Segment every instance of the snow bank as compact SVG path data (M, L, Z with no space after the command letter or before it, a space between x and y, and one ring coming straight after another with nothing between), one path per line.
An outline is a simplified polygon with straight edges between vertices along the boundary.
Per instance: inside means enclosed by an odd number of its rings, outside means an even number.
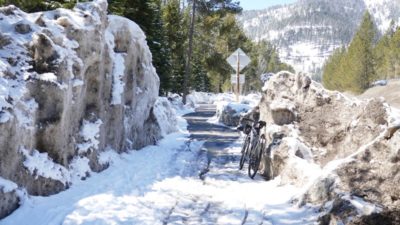
M240 117L250 111L252 109L251 105L232 102L222 101L217 101L213 103L216 105L216 112L215 116L209 119L208 122L213 123L217 123L224 124L228 126L238 126Z
M200 169L193 164L197 159L203 143L190 140L185 126L180 126L178 122L179 129L187 132L178 132L167 135L155 145L145 147L139 151L132 150L117 155L115 150L109 148L99 154L99 162L110 165L106 170L100 173L91 173L89 177L85 176L88 161L85 157L74 158L71 166L78 178L84 177L85 181L75 179L70 188L58 194L46 197L33 196L26 198L22 206L9 216L1 220L0 224L68 224L97 223L101 224L113 222L117 224L127 223L132 224L154 224L162 221L166 207L172 207L175 202L169 194L163 191L161 183L169 184L170 179L179 176L198 180L198 173ZM16 186L0 179L0 186L4 184L10 189ZM185 182L175 183L181 188L185 187ZM157 101L162 105L167 99L161 98ZM165 106L158 106L160 111Z
M111 149L120 153L132 149L138 149L154 143L164 135L174 131L174 124L178 123L170 110L155 106L159 90L159 79L153 66L151 53L147 45L146 36L137 24L123 17L107 15L107 0L97 0L90 2L78 3L72 10L58 9L51 11L28 14L14 6L0 7L0 131L0 176L17 184L31 195L49 195L63 190L76 180L86 179L92 171L102 171L108 164L98 160L102 152ZM1 201L0 206L0 216L5 207L8 201Z
M24 155L25 159L23 164L29 171L32 175L37 178L40 176L47 178L51 178L51 179L60 181L64 184L67 184L71 179L69 172L66 168L58 164L54 163L52 159L48 155L47 153L41 153L36 150L32 150L30 153L27 149L20 149L21 153Z
M100 143L98 139L100 136L100 126L104 123L99 119L93 123L89 122L90 121L83 120L83 124L81 128L80 135L83 139L83 143L77 145L79 154L80 153L84 153L88 151L90 149L94 150L98 149L99 143Z
M186 96L187 103L193 107L194 107L198 104L210 104L212 103L214 99L214 95L212 93L200 92L193 92Z
M154 108L154 114L157 120L160 127L162 137L163 136L165 136L178 130L178 126L177 115L172 105L168 100L167 98L163 97L159 97L155 103Z
M167 97L175 111L178 115L183 115L194 111L193 105L189 104L183 105L183 99L180 95L173 93L168 93L168 97Z
M72 160L72 161L69 166L69 168L71 179L71 183L76 183L77 180L83 180L87 178L85 177L88 177L92 171L92 170L89 165L90 161L87 157L77 156Z
M303 188L304 192L297 198L299 205L310 203L319 205L324 213L328 213L328 217L347 224L355 217L370 214L374 212L380 213L378 209L383 206L390 210L398 208L399 202L390 201L390 196L396 195L400 190L398 186L400 171L394 169L398 160L398 145L400 138L399 110L389 106L381 99L373 99L364 101L348 98L339 93L326 90L306 76L287 72L282 72L272 76L263 89L263 97L260 103L260 119L267 122L267 128L262 131L265 136L269 145L263 158L261 167L263 175L269 179L280 176L282 184L291 184ZM326 208L329 202L336 206Z
M15 190L18 188L18 185L13 182L9 180L3 179L5 178L0 177L0 189L3 193L7 193Z
M209 123L217 123L224 124L228 126L236 126L239 124L239 120L241 116L247 113L252 109L258 105L261 98L261 94L251 94L244 96L240 96L240 103L237 103L235 99L235 95L228 93L222 93L213 95L210 99L212 104L216 105L216 112L215 116L209 119Z
M114 61L113 69L113 73L112 78L113 76L112 96L112 100L111 104L115 105L123 103L122 102L122 95L124 91L124 86L125 84L122 79L123 79L124 75L125 67L124 63L125 63L124 57L124 53L115 53L114 56L113 63Z

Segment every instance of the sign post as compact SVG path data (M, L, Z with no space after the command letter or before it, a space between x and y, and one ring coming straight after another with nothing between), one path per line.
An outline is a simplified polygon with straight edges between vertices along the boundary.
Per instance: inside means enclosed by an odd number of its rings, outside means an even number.
M241 78L240 71L244 69L250 62L251 61L249 57L239 48L227 58L227 61L236 72L236 82L233 82L233 79L231 79L231 83L234 84L236 83L236 99L239 103L240 89L240 85L243 84L244 84L244 79L243 77L243 82L241 82Z

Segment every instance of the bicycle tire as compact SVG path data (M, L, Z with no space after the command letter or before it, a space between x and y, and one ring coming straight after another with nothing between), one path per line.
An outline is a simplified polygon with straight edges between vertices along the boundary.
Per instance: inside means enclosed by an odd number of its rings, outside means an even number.
M257 143L256 147L255 148L251 153L250 158L249 156L249 161L248 174L251 179L254 179L255 175L256 175L259 168L262 156L262 153L265 147L265 143L266 143L265 137L262 136Z
M239 166L239 170L242 170L247 157L249 145L250 143L250 137L248 136L246 136L245 143L244 141L242 148L242 152L241 150L242 154L240 160Z
M255 177L257 170L255 168L256 155L255 150L256 152L258 148L256 146L255 149L251 151L249 158L248 172L248 176L252 179Z

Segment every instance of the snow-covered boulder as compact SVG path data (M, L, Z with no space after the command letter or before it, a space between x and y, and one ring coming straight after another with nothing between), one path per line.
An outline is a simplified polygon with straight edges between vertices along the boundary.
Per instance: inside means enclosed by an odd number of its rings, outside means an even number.
M211 95L209 104L213 104L216 105L216 113L214 117L209 120L209 122L216 123L221 123L228 126L239 126L240 118L244 116L257 106L260 100L261 96L260 94L251 94L244 96L240 96L240 102L236 102L236 96L231 93L220 93L218 94Z
M175 132L178 130L178 125L177 116L173 106L171 102L165 97L159 97L155 103L154 107L154 111L153 111L157 121L160 128L160 132L162 136Z
M107 148L120 152L130 149L138 149L148 144L152 144L164 134L172 131L173 127L167 127L164 123L160 125L154 112L159 113L154 107L158 95L159 79L152 64L152 58L143 32L133 21L117 16L107 16L107 0L96 0L88 3L78 3L73 10L59 9L53 11L28 14L13 6L0 8L0 159L0 177L15 183L21 188L25 188L29 194L46 195L58 192L68 187L75 178L84 179L92 171L100 171L107 166L99 162L99 154ZM7 208L8 201L0 201L1 210Z
M348 224L351 216L367 215L382 211L389 212L400 209L399 187L400 179L399 161L400 135L398 128L400 121L400 112L386 104L382 99L373 99L366 101L350 99L339 93L325 90L320 84L313 82L307 76L282 72L273 76L264 86L262 99L260 103L260 119L267 121L267 127L263 132L270 144L266 153L261 167L265 176L269 178L280 176L282 182L304 187L306 191L298 200L300 204L309 203L320 204L323 210L331 213L329 219ZM332 207L333 202L339 207Z
M232 102L227 102L223 101L221 102L217 102L216 105L217 105L216 110L216 114L214 118L216 118L217 122L222 123L228 126L238 126L241 116L253 108L250 106L251 105Z

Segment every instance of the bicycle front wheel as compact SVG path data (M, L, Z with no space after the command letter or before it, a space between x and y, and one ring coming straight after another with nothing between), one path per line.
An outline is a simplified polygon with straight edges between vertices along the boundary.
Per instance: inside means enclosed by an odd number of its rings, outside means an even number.
M248 136L246 136L245 142L243 144L241 153L242 153L240 160L239 169L239 170L243 169L244 164L246 160L248 154L248 150L250 143L250 137Z
M260 138L257 144L250 154L249 161L248 174L251 179L255 179L254 178L259 168L262 156L262 153L265 148L265 145L266 141L264 137L260 137Z

